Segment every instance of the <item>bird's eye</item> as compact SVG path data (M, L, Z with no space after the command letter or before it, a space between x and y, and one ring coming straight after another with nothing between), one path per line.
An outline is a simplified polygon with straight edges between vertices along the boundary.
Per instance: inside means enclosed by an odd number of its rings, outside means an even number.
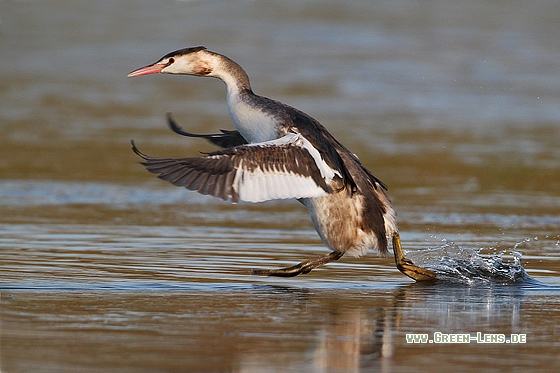
M174 63L175 61L175 59L173 58L169 58L168 61L167 65L170 65Z

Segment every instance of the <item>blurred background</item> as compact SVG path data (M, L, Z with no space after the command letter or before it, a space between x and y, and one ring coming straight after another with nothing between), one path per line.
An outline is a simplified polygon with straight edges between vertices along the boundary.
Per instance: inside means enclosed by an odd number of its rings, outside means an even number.
M538 208L544 214L558 211L560 140L560 76L559 5L554 1L516 1L505 5L498 1L447 2L443 1L354 1L350 3L334 1L113 1L100 4L78 1L0 1L0 75L0 174L1 180L46 180L137 184L150 180L127 145L133 137L148 154L171 156L195 155L211 146L176 136L165 127L164 114L170 111L187 130L203 132L232 127L225 103L225 92L222 82L190 77L160 76L126 79L127 72L153 62L169 51L198 44L231 57L247 69L256 93L284 101L314 116L361 158L374 174L387 183L400 211L405 212L420 202L422 211L449 199L454 210L457 203L469 205L483 193L484 205L511 203L531 216Z
M320 121L387 185L396 207L405 249L420 249L449 242L493 253L520 251L528 274L559 285L560 255L560 2L552 0L405 1L257 0L214 1L128 0L113 1L59 0L1 0L0 9L0 287L30 291L21 302L4 303L2 359L12 371L36 370L51 360L54 371L74 371L84 360L68 362L65 353L78 334L59 335L59 345L53 345L47 332L32 346L51 358L29 359L26 335L29 307L36 306L37 328L47 330L77 317L80 324L98 328L100 320L113 326L115 311L130 328L122 341L134 340L142 330L177 328L136 318L126 304L111 300L94 320L68 306L96 307L98 297L57 302L41 293L47 288L66 298L65 289L93 292L103 289L123 290L136 311L155 312L145 296L135 298L130 289L148 291L199 286L203 294L219 284L228 291L273 281L235 273L256 266L276 267L291 264L325 251L312 227L305 209L293 200L233 205L173 187L145 171L129 147L131 138L148 155L172 157L197 156L214 148L209 144L176 135L167 128L164 116L169 111L186 131L206 133L232 128L226 106L224 84L217 80L165 75L127 78L129 71L154 62L170 51L199 44L233 59L248 72L255 92L297 107ZM372 254L359 260L346 259L301 278L277 283L318 289L366 287L382 298L385 287L408 281L394 267L391 258L377 258ZM305 339L315 335L315 329L304 335L292 332L306 344L301 350L284 346L284 355L251 355L249 367L283 368L287 357L294 356L316 344L325 347L329 343ZM541 325L542 348L535 352L537 365L554 366L555 353L539 360L544 345L553 349L559 330L553 325ZM233 312L194 292L193 304L181 304L182 309L208 309L204 325L213 330L212 312ZM337 336L330 295L320 292L318 303L310 303ZM448 317L438 304L420 302L425 316L406 315L415 327L430 318ZM255 332L267 327L263 314L278 322L282 315L270 314L264 290L255 316L262 324L246 326ZM497 309L519 322L521 303L508 297ZM120 352L97 367L103 370L122 366L129 345L123 341ZM357 321L388 316L367 311L384 305L361 302ZM543 298L536 298L526 324L537 331ZM460 319L459 333L472 324L494 328L494 319ZM105 334L83 342L90 350L102 354ZM225 303L253 306L251 291ZM183 331L199 343L199 356L216 344ZM324 363L303 365L309 372L328 366L321 350L313 355ZM518 356L516 350L495 352L503 365ZM237 362L238 340L222 359ZM465 367L481 359L480 351L465 355ZM174 306L167 297L160 314L169 315ZM314 326L301 307L300 325ZM178 355L162 355L159 364L171 364ZM206 361L201 370L229 369ZM494 300L494 293L467 302ZM420 360L407 360L402 367L420 365ZM158 342L152 339L145 345L155 349ZM441 302L456 302L442 294ZM72 333L80 328L67 324ZM448 348L445 359L455 353ZM483 315L483 307L472 314Z
M439 1L393 1L340 3L336 1L171 1L155 2L138 0L94 4L84 1L1 1L2 132L2 165L6 178L36 178L40 170L31 170L30 157L12 153L10 146L20 146L22 155L44 145L77 147L87 141L89 148L104 146L96 159L115 158L107 155L123 141L146 134L144 141L182 145L187 140L170 136L162 122L164 112L172 111L188 128L208 130L229 126L222 82L189 78L162 76L126 80L128 71L159 59L161 55L181 47L202 45L231 57L247 69L256 92L288 102L318 118L347 143L352 143L364 158L412 154L417 161L435 153L449 154L449 160L475 168L482 163L503 163L502 170L530 166L554 169L559 150L545 147L558 138L560 116L558 107L559 79L558 7L554 1L514 2L505 6L496 0L450 3ZM115 171L113 163L95 162L98 166L72 165L59 159L65 171L52 170L57 178L96 180ZM538 183L519 176L518 188L537 190L558 186L558 178L547 177L548 183Z

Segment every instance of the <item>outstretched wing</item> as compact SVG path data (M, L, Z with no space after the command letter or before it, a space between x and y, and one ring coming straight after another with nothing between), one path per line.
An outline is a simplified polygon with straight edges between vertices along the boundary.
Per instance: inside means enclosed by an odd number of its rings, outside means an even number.
M223 148L227 148L239 146L247 144L247 142L241 135L237 130L219 130L223 133L217 134L196 134L185 131L178 125L172 117L170 113L167 113L166 117L168 125L172 131L178 134L189 137L198 138L203 138L212 143L218 146Z
M232 202L244 201L257 202L275 199L320 197L333 192L331 184L341 179L341 172L331 168L321 157L318 151L300 134L290 132L281 139L229 148L210 153L206 157L190 158L155 158L141 153L132 142L134 152L144 159L142 163L148 171L157 174L159 178L170 182L175 185L226 200L231 198Z

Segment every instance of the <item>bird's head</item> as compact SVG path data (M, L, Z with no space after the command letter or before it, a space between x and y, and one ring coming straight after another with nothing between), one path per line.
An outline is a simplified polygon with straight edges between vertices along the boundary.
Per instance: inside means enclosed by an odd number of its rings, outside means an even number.
M217 55L209 51L203 46L182 49L169 53L164 56L156 62L150 65L135 70L128 74L128 77L140 76L159 73L172 74L179 74L199 76L211 76L217 62L216 59Z

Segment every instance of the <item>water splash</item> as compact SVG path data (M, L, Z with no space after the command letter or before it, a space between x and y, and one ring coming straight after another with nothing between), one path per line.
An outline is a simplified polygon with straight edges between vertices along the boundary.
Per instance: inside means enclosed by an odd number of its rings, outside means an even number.
M525 271L521 263L522 254L516 250L511 252L512 260L504 260L503 253L488 256L479 254L482 249L465 248L459 246L452 242L449 242L440 247L405 252L406 257L410 259L417 265L431 270L436 273L438 279L445 282L469 285L500 284L505 285L530 282L533 280Z

